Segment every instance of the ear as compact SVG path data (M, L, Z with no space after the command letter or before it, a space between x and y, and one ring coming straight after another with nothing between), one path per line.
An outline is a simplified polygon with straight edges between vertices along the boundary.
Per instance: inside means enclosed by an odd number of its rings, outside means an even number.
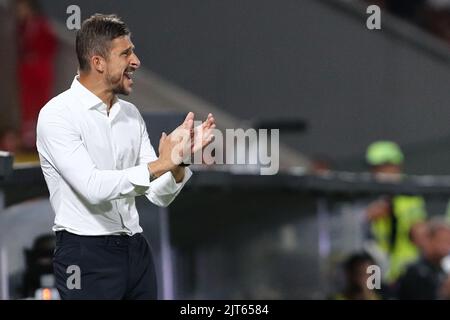
M104 72L106 67L106 63L104 58L98 55L95 55L91 57L91 64L92 68L100 73L102 73Z

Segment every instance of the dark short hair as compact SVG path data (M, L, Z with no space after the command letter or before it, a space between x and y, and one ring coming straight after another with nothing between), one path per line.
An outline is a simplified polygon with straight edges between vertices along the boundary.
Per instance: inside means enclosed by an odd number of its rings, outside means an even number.
M111 47L111 41L118 37L130 35L131 34L125 23L116 15L95 14L83 22L81 28L77 31L76 40L76 50L80 71L90 71L90 65L89 60L94 55L99 55L105 58L108 58Z
M360 252L358 252L354 253L347 257L348 258L344 261L343 266L344 270L349 273L354 273L357 267L365 263L374 264L375 264L375 260L373 259L371 255L364 251Z

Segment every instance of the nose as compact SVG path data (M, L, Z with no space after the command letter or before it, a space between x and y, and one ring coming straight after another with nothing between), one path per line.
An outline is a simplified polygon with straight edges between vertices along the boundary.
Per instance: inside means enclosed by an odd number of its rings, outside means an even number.
M133 52L131 59L131 66L136 69L138 69L140 66L140 61L136 54L134 53Z

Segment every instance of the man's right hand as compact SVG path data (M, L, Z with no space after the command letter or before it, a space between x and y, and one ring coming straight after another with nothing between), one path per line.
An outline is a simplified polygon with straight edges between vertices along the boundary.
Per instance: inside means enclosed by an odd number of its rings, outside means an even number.
M191 138L194 122L194 113L189 112L183 123L168 135L163 132L160 139L159 146L159 158L155 161L148 164L150 171L157 177L176 168L186 157L190 156L192 143Z

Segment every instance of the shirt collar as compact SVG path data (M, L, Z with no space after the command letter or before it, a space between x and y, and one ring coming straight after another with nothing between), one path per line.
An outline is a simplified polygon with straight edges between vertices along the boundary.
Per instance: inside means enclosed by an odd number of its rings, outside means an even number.
M103 101L88 89L79 82L78 75L76 75L72 83L71 88L77 95L78 97L86 108L89 109L103 105L104 105Z
M74 90L84 106L88 109L92 109L95 108L102 112L106 113L106 106L104 102L97 96L79 82L79 77L80 76L76 75L71 85L71 89ZM119 100L116 96L110 111L111 118L114 118L120 110L120 105Z

